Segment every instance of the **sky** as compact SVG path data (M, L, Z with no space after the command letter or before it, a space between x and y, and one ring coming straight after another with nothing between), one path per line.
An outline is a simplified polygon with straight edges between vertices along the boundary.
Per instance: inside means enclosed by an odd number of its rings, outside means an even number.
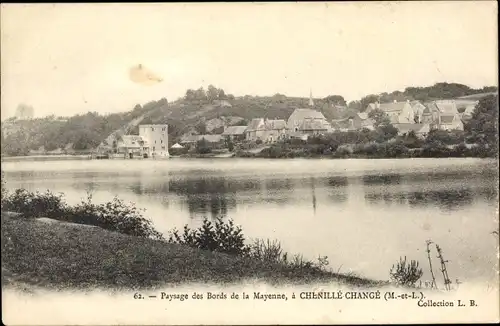
M1 107L2 119L14 114L16 107L21 103L33 106L36 116L67 116L90 111L105 113L128 111L136 105L163 98L173 101L185 94L186 89L212 84L234 95L270 95L281 93L290 96L308 96L311 89L315 98L338 94L349 100L356 100L368 94L401 90L409 86L429 86L437 82L458 82L474 87L498 85L497 1L463 2L426 2L259 3L123 4L1 4ZM142 83L130 78L130 68L140 64L157 76L159 82Z

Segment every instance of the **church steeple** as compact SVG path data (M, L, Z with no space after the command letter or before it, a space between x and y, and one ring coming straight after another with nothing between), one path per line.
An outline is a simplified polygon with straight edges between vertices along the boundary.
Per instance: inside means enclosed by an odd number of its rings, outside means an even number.
M314 102L312 96L312 89L310 89L310 95L309 102L309 106L313 107L314 106Z

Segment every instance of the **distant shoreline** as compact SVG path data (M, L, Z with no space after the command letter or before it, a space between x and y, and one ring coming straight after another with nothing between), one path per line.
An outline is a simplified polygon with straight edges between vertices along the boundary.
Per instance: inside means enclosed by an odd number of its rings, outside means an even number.
M62 160L73 161L89 160L120 161L167 161L171 159L180 160L186 159L188 160L199 159L203 160L208 159L255 159L278 160L308 159L325 160L342 160L349 159L370 160L391 159L395 159L399 160L404 159L416 159L420 158L433 159L448 159L453 158L460 159L495 159L494 157L466 156L452 156L420 157L403 156L395 157L373 156L365 155L361 154L357 155L350 155L342 157L327 155L299 156L291 157L269 157L256 155L252 156L240 156L236 154L230 155L220 155L192 154L194 155L172 156L160 159L148 158L141 158L139 157L131 159L127 158L120 158L98 159L93 158L89 155L49 155L27 156L22 156L2 157L1 162L35 161L58 161Z
M23 161L40 160L44 160L50 158L57 160L65 159L70 160L83 160L87 159L90 160L91 155L72 155L66 154L68 155L37 155L15 156L2 156L1 159L2 162L7 161Z

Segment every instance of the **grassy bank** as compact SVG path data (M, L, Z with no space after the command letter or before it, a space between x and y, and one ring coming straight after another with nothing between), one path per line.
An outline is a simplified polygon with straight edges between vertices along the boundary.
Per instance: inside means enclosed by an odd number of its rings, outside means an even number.
M169 284L176 284L188 282L217 283L230 283L252 279L258 279L272 284L289 283L306 283L322 281L338 282L355 286L379 285L382 283L351 276L338 274L314 268L299 268L284 264L267 262L256 259L197 249L184 245L118 233L97 227L42 219L13 217L2 211L1 231L2 253L2 286L41 286L55 289L72 288L109 288L128 289L151 288Z

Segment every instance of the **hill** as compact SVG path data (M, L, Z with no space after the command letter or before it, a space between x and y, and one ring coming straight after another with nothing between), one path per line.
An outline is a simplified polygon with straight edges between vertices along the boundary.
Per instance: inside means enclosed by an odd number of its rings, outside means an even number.
M287 119L295 108L308 107L309 98L289 97L282 94L276 94L272 96L244 96L236 97L230 94L226 95L223 90L210 85L207 89L187 90L185 97L170 103L164 98L141 105L137 105L130 111L106 115L91 112L66 118L51 116L39 119L19 120L12 118L2 122L2 155L27 155L31 150L43 153L52 151L69 152L90 152L100 145L111 146L112 142L122 134L137 134L139 124L169 123L170 146L186 133L220 133L223 126L234 125L245 125L253 118ZM498 90L495 86L474 89L462 84L450 83L439 83L428 87L409 87L402 91L368 95L357 101L352 101L348 105L342 96L336 95L314 99L314 108L323 113L328 120L345 118L365 109L368 104L375 101L386 102L412 100L428 101L438 99L461 98L476 99Z

